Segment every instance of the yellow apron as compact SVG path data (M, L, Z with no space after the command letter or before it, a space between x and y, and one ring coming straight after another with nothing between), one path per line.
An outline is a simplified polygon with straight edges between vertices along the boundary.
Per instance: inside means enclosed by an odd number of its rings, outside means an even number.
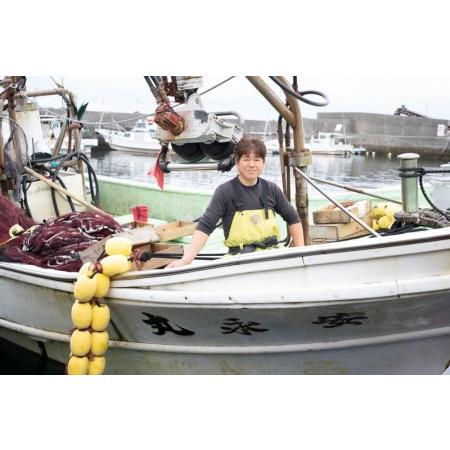
M274 213L271 209L266 211L263 208L258 210L250 210L236 211L233 219L228 237L224 243L230 250L233 254L244 252L244 253L277 247L279 238L279 227Z

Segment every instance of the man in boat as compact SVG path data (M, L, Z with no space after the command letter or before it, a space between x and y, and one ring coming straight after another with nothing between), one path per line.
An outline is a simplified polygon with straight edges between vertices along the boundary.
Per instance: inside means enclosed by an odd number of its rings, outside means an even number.
M219 219L222 219L225 240L224 244L229 248L229 254L235 254L245 253L278 247L279 229L275 214L278 213L287 223L293 246L304 246L302 225L298 214L294 207L290 204L278 186L272 182L259 177L265 167L266 148L263 142L257 139L243 138L237 144L235 150L235 161L238 172L238 176L217 188L205 212L199 221L191 241L182 258L169 264L167 268L177 267L190 264L205 245L209 236L215 229Z

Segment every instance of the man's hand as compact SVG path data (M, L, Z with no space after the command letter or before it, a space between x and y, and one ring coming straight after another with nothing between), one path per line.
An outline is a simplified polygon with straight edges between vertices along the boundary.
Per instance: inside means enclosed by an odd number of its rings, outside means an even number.
M181 259L173 261L166 266L165 268L174 268L179 267L190 264L190 262L185 260L182 257Z
M172 262L165 267L168 268L172 268L179 267L190 264L194 260L196 256L199 252L204 246L208 238L208 235L198 230L194 230L191 242L188 247L185 251L185 253L181 259Z

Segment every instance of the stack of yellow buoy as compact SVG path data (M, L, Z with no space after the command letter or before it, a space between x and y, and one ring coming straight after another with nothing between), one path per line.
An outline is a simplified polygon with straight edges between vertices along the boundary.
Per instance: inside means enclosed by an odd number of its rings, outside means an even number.
M79 272L74 288L75 301L72 307L71 314L72 322L75 328L71 336L70 343L71 354L67 366L67 374L72 375L99 375L104 372L106 364L105 354L109 343L109 336L107 330L110 320L110 310L106 304L100 303L99 299L106 297L110 287L110 278L130 270L131 264L132 242L126 238L116 237L108 240L105 245L105 252L108 256L94 263L88 262L83 265Z
M372 209L372 227L375 231L382 230L387 230L391 227L395 220L394 216L396 212L401 211L401 206L398 204L388 202L375 205Z

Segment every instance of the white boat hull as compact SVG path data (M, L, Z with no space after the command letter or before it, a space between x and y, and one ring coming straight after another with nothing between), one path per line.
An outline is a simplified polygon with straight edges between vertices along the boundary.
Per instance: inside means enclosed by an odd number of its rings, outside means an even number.
M443 373L450 359L450 230L444 229L379 239L372 239L297 249L274 250L175 269L130 273L114 280L108 301L113 315L110 329L111 347L107 355L107 373L157 373L161 374L216 373L310 374L317 373L382 374L408 374ZM36 340L43 342L49 357L62 362L67 360L74 275L22 265L0 263L0 335L38 352Z
M161 150L161 145L159 141L143 133L135 132L130 132L126 133L120 132L115 132L111 130L103 130L97 129L96 132L101 135L112 150L135 153L156 154Z
M344 155L351 154L351 151L343 149L333 148L316 148L312 147L314 148L310 148L311 153L313 154L334 155Z

